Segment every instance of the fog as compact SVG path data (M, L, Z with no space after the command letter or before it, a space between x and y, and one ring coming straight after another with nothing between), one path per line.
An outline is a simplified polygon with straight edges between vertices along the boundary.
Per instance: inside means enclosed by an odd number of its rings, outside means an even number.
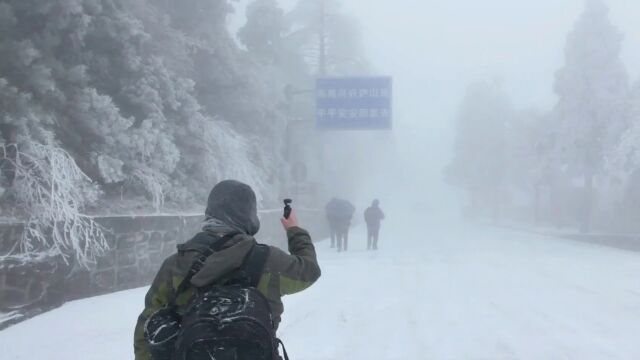
M412 190L430 189L426 195L429 202L444 206L455 202L458 206L460 199L454 197L455 190L443 184L442 169L452 157L455 117L466 87L471 81L486 80L500 82L515 106L545 110L553 108L557 99L553 91L554 76L564 61L564 48L567 35L585 6L582 0L556 1L552 0L532 1L393 1L368 1L346 1L344 6L355 14L361 23L367 48L378 71L393 74L396 93L395 135L401 150L399 157L406 165L401 167L420 184ZM634 0L608 1L611 11L611 20L624 34L622 58L633 79L640 73L640 27L636 19L640 9Z
M134 340L137 360L148 360L147 316L179 299L167 298L188 271L186 257L211 250L195 294L226 287L231 275L254 258L255 243L268 245L261 272L253 272L251 288L265 296L262 317L285 342L293 359L640 359L640 241L640 2L636 0L133 0L0 0L0 344L4 359L44 358L54 360L131 358ZM231 178L251 186L226 182L228 193L209 197L213 186ZM392 109L386 109L388 91L367 81L386 81L392 78ZM321 84L337 80L351 82L348 88L324 89ZM293 217L281 208L286 198L293 198ZM237 352L236 346L216 345L214 351ZM223 209L202 214L213 204ZM229 242L213 251L219 238ZM325 101L339 99L327 110Z
M556 1L439 1L341 1L341 9L357 19L374 73L394 76L395 110L393 134L395 154L391 164L379 164L379 168L394 169L392 173L401 175L390 182L388 171L374 172L363 186L369 190L356 195L362 198L380 196L405 200L421 198L418 202L442 209L447 208L453 213L465 202L464 195L444 182L443 170L453 157L456 116L467 86L475 81L488 81L499 85L515 108L551 112L558 100L554 87L555 76L564 63L567 37L587 4L584 0ZM605 2L609 7L609 20L623 34L621 57L632 81L637 80L640 72L640 27L637 22L638 3L632 0L610 0ZM244 15L242 1L237 7L239 11L231 20L231 26L241 23ZM293 6L294 1L280 1L285 9ZM400 189L408 191L410 195L403 197ZM368 135L350 134L355 137Z

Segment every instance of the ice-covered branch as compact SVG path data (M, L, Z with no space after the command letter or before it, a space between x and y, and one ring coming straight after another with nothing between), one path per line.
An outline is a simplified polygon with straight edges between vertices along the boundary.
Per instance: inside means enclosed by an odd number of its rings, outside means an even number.
M165 176L159 173L143 169L135 169L132 174L132 181L138 182L151 197L155 211L160 212L164 206L166 194L169 187L169 183Z
M82 213L84 206L97 198L99 191L88 176L82 172L73 159L67 152L55 146L29 142L23 145L0 145L0 156L10 163L15 172L15 177L11 190L20 214L25 220L25 227L20 246L23 254L31 256L40 251L50 251L63 257L66 262L73 255L81 265L88 266L108 248L104 229L89 216ZM11 157L6 156L10 149L16 155Z

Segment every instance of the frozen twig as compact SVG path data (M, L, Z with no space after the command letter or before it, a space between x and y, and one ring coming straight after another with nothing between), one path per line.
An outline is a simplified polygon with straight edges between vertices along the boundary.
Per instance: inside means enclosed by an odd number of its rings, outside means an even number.
M81 265L88 266L108 249L104 229L89 216L82 213L84 206L97 198L99 191L88 176L84 174L67 152L55 146L29 142L23 145L0 145L1 156L9 162L15 171L15 177L12 188L16 203L26 221L20 245L21 252L26 255L39 251L53 251L68 261L70 256L74 256ZM16 155L11 157L6 156L10 147Z

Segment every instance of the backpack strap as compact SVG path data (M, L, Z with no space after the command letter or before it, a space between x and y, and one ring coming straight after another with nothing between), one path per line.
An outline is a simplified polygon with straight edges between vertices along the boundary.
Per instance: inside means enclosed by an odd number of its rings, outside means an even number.
M246 263L243 267L250 285L252 287L257 288L261 279L262 275L270 250L269 246L260 244L256 244L248 256Z
M276 346L281 346L283 351L284 359L285 360L289 360L289 358L285 347L283 341L278 338L276 338ZM277 352L277 349L276 350Z
M256 243L245 257L242 264L225 283L228 285L239 285L257 288L261 279L264 268L270 251L269 246Z
M169 302L168 307L176 307L175 303L178 297L190 287L190 282L194 275L201 270L207 258L215 252L220 250L224 245L234 237L237 233L230 233L220 238L216 238L211 244L198 258L191 266L187 274L178 287L172 300ZM199 234L195 236L211 236L207 234Z

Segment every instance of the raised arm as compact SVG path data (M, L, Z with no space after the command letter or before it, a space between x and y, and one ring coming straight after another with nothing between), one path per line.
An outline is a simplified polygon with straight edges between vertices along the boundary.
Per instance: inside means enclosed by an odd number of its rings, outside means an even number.
M279 291L281 296L297 293L311 286L321 275L321 271L318 263L315 249L310 236L308 232L298 226L295 213L292 213L289 219L283 219L282 221L287 233L288 241L289 254L274 247L271 252L270 267L271 272L279 276Z

